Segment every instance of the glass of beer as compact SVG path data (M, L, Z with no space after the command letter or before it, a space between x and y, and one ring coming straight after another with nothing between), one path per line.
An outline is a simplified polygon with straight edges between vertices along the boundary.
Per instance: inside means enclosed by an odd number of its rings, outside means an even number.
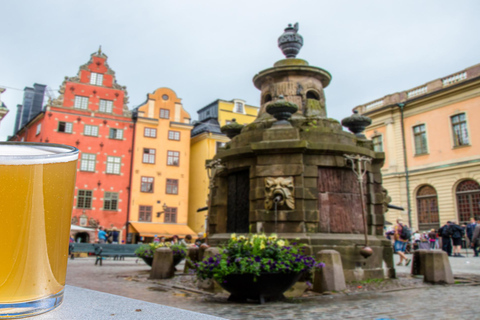
M69 239L78 154L78 149L64 145L40 143L0 142L0 221L2 229L0 233L0 319L20 318L39 314L53 309L62 304L68 257Z

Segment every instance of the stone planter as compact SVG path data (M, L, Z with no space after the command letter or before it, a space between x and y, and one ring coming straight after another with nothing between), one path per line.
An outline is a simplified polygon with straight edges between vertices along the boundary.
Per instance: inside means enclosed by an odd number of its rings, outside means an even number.
M238 302L245 302L248 300L255 300L262 304L268 301L274 301L284 299L283 293L286 291L296 283L302 274L303 273L263 273L254 281L254 274L231 274L225 277L225 281L223 283L219 283L220 286L231 294L228 300Z
M184 258L182 256L178 255L174 255L173 258L174 267L180 263ZM153 257L141 257L145 263L151 267L153 263Z

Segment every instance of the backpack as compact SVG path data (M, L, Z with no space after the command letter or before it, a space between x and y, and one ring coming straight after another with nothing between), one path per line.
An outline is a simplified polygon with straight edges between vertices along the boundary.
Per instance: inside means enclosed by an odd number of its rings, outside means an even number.
M412 235L411 229L409 229L406 225L402 225L402 229L400 234L400 238L404 240L410 240L410 239Z
M453 235L453 231L451 227L452 226L449 226L445 225L442 229L442 231L441 236L444 237L451 237Z

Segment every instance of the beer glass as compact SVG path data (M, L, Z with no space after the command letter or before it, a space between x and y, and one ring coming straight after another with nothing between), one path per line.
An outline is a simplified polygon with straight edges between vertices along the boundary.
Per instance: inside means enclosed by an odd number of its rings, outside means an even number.
M53 309L62 303L68 257L69 238L78 153L78 148L56 144L8 142L0 142L0 315L0 319L7 319L36 315Z

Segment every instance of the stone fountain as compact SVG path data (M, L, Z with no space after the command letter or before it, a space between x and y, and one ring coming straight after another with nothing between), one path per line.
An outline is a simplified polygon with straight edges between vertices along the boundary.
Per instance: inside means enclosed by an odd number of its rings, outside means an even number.
M236 124L236 134L223 150L219 151L209 166L211 178L208 223L210 245L218 245L227 240L231 233L276 233L281 237L307 243L312 253L329 248L340 252L346 281L388 277L394 277L392 245L384 236L384 216L389 198L382 184L381 168L384 162L384 153L375 152L371 141L361 134L369 119L356 114L343 120L344 125L349 127L354 133L343 131L339 121L327 117L324 89L331 81L330 73L296 57L303 44L303 39L298 33L298 24L288 26L277 41L286 57L254 76L253 83L261 92L261 106L257 119L252 123L241 128ZM364 162L364 179L359 180L352 159L369 159ZM230 132L234 129L227 126L223 130Z

